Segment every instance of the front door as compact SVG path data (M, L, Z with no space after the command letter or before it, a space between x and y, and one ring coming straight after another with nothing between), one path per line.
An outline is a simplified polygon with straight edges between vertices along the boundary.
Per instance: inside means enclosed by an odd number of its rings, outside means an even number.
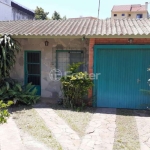
M25 84L31 83L36 86L37 90L38 90L37 95L41 95L41 52L39 51L29 52L31 51L26 51L25 54Z

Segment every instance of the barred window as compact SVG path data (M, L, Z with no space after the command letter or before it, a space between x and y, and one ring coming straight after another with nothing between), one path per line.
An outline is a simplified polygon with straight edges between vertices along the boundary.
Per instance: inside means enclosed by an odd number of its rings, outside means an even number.
M60 70L60 72L61 70L64 76L65 70L66 72L70 64L81 62L84 62L84 52L79 50L56 50L56 68ZM84 64L80 66L79 71L84 71Z

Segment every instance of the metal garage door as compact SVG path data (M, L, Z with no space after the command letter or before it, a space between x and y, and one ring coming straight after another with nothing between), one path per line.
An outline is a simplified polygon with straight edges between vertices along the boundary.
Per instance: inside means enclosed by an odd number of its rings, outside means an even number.
M148 79L150 78L150 72L147 71L147 68L150 68L150 46L142 45L96 45L94 48L94 73L100 73L101 75L94 81L95 83L94 92L96 97L96 101L97 107L103 107L124 108L128 108L139 109L146 108L148 103L149 105L150 103L150 96L146 95L139 91L142 89L150 90L150 87L148 83Z

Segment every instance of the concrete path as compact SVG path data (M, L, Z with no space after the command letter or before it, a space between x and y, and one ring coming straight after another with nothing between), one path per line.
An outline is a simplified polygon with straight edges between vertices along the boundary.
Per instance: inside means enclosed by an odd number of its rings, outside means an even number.
M26 133L25 133L17 127L13 119L12 118L11 116L7 121L8 122L2 125L0 125L0 150L50 150L52 149L48 148L43 144L39 142L32 137Z
M150 150L150 117L145 115L144 113L140 113L137 111L135 111L135 115L138 115L136 116L135 117L136 121L139 135L139 139L141 150Z
M25 150L25 148L21 140L21 139L18 128L17 127L12 118L11 117L6 121L8 122L2 125L0 125L0 149L3 150Z
M35 109L39 114L41 117L45 122L47 126L52 132L58 141L62 146L64 150L111 150L113 149L114 137L115 130L116 126L115 122L116 120L116 109L112 109L98 108L96 112L93 116L91 121L88 126L86 131L86 135L81 140L79 137L60 117L50 108L35 108Z
M77 150L80 144L80 139L76 132L74 131L65 123L63 119L62 119L50 108L35 108L35 109L44 121L45 121L46 125L51 131L53 135L61 145L62 146L64 150Z
M116 122L116 109L112 109L98 108L95 114L94 114L92 119L88 127L87 126L86 134L83 138L81 145L79 149L80 150L111 150L113 149L114 137L114 136L116 125L115 120Z

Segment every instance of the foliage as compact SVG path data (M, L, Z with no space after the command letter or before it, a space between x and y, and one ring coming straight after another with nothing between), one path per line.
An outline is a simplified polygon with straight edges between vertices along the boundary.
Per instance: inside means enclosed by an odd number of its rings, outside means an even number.
M34 85L33 85L30 83L25 86L22 86L18 83L14 81L15 82L11 82L14 84L8 84L11 85L8 89L7 86L3 86L0 90L0 99L6 100L10 99L14 101L14 103L19 102L24 103L22 104L30 105L34 104L38 101L40 97L36 95L37 91L37 90Z
M52 14L52 19L55 20L61 20L62 19L60 15L57 11L54 11L53 16Z
M47 14L48 16L49 12L45 12L43 8L39 7L36 7L35 12L35 20L48 20Z
M19 88L17 84L14 86L12 90L9 90L9 94L13 97L15 101L18 101L24 104L29 105L35 104L39 99L40 97L36 95L37 91L37 90L34 85L31 84L33 83L30 83L25 86L21 87L21 85Z
M67 20L67 17L65 16L61 19L63 20Z
M4 78L9 77L10 70L11 70L15 63L15 58L16 58L15 54L17 51L17 54L20 50L20 46L18 42L16 40L12 39L10 35L5 35L1 37L0 40L0 83L3 79Z
M78 111L83 107L85 106L83 99L83 97L87 95L88 91L93 85L92 81L87 73L79 72L78 70L82 63L72 63L74 64L70 65L69 70L70 74L61 78L61 82L63 87L62 89L63 91L63 103L65 107L77 108Z
M10 99L13 100L21 102L25 104L32 104L36 102L39 98L36 94L37 90L36 89L33 85L29 84L27 86L23 87L15 80L10 78L10 72L15 63L16 57L16 52L17 54L20 50L20 44L9 35L5 35L0 38L0 99L6 101Z
M3 101L0 101L0 124L4 123L8 120L7 119L9 116L10 115L7 109L5 109L14 103L12 101L8 101L8 103L4 103Z

